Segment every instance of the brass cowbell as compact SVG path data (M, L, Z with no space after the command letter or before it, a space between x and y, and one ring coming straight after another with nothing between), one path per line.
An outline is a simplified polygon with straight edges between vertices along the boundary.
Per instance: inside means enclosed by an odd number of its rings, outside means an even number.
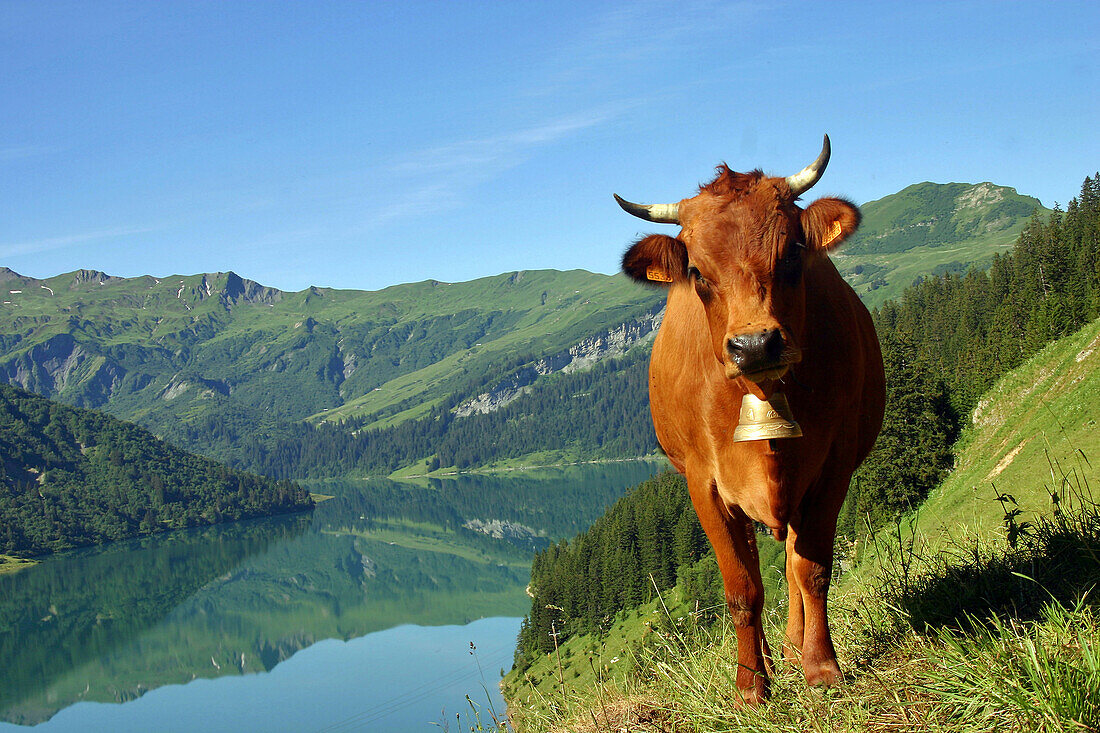
M758 440L802 437L803 432L793 417L787 398L782 393L775 393L768 401L762 400L750 394L745 394L742 401L738 423L733 435L734 442L740 442Z

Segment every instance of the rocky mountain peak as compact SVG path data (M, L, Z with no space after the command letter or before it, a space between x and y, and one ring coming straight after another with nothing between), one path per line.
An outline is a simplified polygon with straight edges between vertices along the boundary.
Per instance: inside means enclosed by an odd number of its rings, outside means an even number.
M0 266L0 283L4 283L14 281L21 284L25 284L34 279L25 277L7 267Z
M240 303L259 304L273 304L282 300L283 292L278 289L264 286L254 281L242 278L233 271L228 271L226 275L226 283L224 293L224 297L227 306L235 305Z
M124 278L117 277L108 275L102 271L87 269L81 269L71 273L72 277L69 288L76 289L83 285L92 284L100 285L118 282L122 282Z
M956 199L955 211L978 208L998 203L1006 199L1006 192L1016 195L1015 189L997 186L989 182L983 182L972 186L961 193Z

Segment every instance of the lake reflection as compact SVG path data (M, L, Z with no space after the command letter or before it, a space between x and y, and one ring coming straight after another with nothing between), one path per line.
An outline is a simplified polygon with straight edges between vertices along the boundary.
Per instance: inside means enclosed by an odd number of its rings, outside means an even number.
M294 699L319 672L249 675L247 683L229 681L231 675L269 672L299 651L331 638L286 669L294 670L323 654L328 668L371 663L369 649L396 634L412 655L420 640L442 631L396 625L438 626L464 624L486 617L510 617L489 625L507 638L485 644L508 649L505 661L472 658L462 633L451 634L464 666L481 661L493 693L500 668L509 668L518 620L530 603L524 592L533 550L585 528L626 489L654 473L656 464L625 463L486 477L466 476L414 485L384 481L322 482L310 488L335 497L307 515L176 533L58 555L16 575L0 576L0 720L34 726L79 701L127 702L163 686L196 682L145 698L123 717L137 713L135 729L162 728L163 705L202 711L204 729L301 729L261 699ZM309 720L319 727L362 714L366 700L390 700L402 690L370 688L372 684L403 685L397 672L390 675L343 674L340 698L325 703ZM78 705L44 727L75 730L100 729L101 711L119 706ZM438 706L422 709L407 707L413 720L440 721ZM424 662L444 677L453 671L434 657ZM478 680L465 689L477 701L486 702ZM229 725L239 713L252 716L250 724ZM393 658L377 657L378 670L394 664ZM127 726L120 717L105 727ZM450 708L466 706L461 694ZM396 663L416 668L411 658ZM412 729L403 727L372 727L376 730ZM217 692L198 694L212 684Z

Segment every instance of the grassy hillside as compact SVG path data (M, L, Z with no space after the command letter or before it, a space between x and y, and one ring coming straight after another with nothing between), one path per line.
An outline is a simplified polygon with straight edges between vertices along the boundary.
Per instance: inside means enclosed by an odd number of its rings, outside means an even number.
M1052 509L1051 492L1057 493L1062 501L1073 501L1065 481L1073 486L1096 475L1093 466L1100 455L1100 431L1096 426L1100 416L1100 321L1096 321L1069 337L1052 343L1025 364L1005 376L981 400L964 435L955 470L922 506L917 527L928 536L962 538L971 535L987 535L999 527L1002 515L994 501L994 490L1011 494L1026 513L1021 522Z
M566 348L593 332L636 316L660 298L653 292L636 288L625 279L577 271L516 272L459 284L425 281L372 292L314 288L291 294L263 287L229 273L122 279L82 270L43 280L9 277L0 320L4 366L11 379L30 389L78 404L115 407L125 416L142 417L159 412L158 400L202 411L204 399L300 418L335 410L329 418L370 415L400 404L412 395L422 405L441 395L437 387L456 386L458 376L488 370L493 363L524 353L540 355ZM142 399L125 399L138 392Z
M1009 251L1032 213L1050 214L1036 198L1018 194L1014 189L989 183L971 184L958 183L940 184L926 182L910 186L897 193L862 205L863 221L858 232L833 258L837 267L870 308L897 297L919 276L947 272L963 273L973 264L987 264L995 253Z
M1100 724L1100 661L1091 650L1100 645L1100 620L1094 586L1100 582L1100 513L1090 487L1097 484L1097 471L1092 465L1100 440L1095 425L1100 402L1100 320L1053 344L998 381L982 401L960 443L956 469L915 514L858 551L860 566L839 580L829 599L834 637L848 684L827 694L806 689L796 668L780 665L773 702L757 711L737 711L733 693L735 642L729 624L703 625L683 584L659 599L616 616L604 633L575 638L505 679L503 686L519 731L629 729L662 731L747 729L797 731L813 718L826 730L1084 730ZM781 638L786 613L780 584L769 591L766 625L773 644ZM1011 541L1005 520L1014 503L999 504L995 495L1010 494L1024 512L1011 520L1022 533ZM1052 513L1051 493L1058 494L1060 517ZM778 579L781 553L775 570L763 574Z
M125 279L85 270L36 281L0 269L4 301L0 305L0 372L8 381L71 404L100 408L144 425L160 435L219 458L228 458L241 435L266 436L300 420L329 423L355 419L359 424L378 427L421 416L446 399L474 395L526 363L562 354L586 339L652 313L661 301L660 293L630 284L626 279L576 271L516 272L454 285L435 281L396 286L375 292L311 288L292 294L264 287L230 273Z

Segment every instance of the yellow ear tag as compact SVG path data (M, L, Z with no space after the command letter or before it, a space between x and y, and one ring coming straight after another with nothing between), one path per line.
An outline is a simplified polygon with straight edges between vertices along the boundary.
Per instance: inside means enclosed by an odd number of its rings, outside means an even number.
M828 233L825 239L821 244L822 247L827 247L842 235L842 227L838 219L832 223L832 224Z
M647 268L646 273L647 279L651 281L664 282L669 283L673 282L673 278L668 275L665 271L659 268L651 266Z

